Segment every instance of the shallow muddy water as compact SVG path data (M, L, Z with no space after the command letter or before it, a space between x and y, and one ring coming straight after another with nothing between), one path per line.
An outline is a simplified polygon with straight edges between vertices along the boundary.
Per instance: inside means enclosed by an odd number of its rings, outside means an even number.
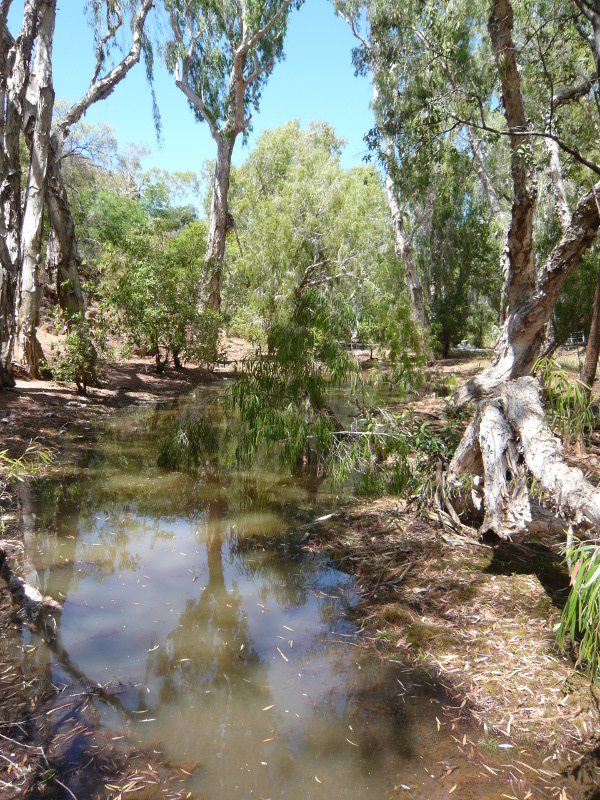
M494 760L479 748L480 731L460 726L460 703L425 683L398 659L381 659L365 644L350 617L358 589L351 578L293 545L311 521L333 507L334 499L308 485L260 469L246 474L214 465L190 475L157 468L156 455L168 410L153 409L117 417L88 447L87 455L74 471L31 488L24 504L29 579L62 604L62 611L47 621L47 637L31 634L26 646L29 667L34 670L50 706L44 721L57 742L54 751L63 768L60 782L78 797L117 797L124 787L139 797L187 797L208 800L239 798L302 800L314 798L468 798L525 797L530 788L523 768L512 769L508 750ZM551 796L559 784L547 778L542 796ZM119 764L135 782L119 780ZM73 444L82 446L87 434Z

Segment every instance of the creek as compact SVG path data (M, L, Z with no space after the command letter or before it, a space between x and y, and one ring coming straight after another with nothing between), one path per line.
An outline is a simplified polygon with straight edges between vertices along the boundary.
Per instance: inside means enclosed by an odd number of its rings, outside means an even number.
M297 543L314 519L335 508L336 498L324 487L285 476L263 464L245 473L223 465L187 473L157 467L158 446L177 409L157 406L118 415L100 431L81 431L64 446L72 458L59 475L29 487L23 507L29 580L61 603L63 609L47 620L45 635L29 631L25 643L26 665L38 682L38 694L46 702L41 722L67 798L156 797L213 800L244 798L293 800L407 797L412 800L459 798L525 797L529 787L496 765L486 769L473 754L482 733L459 722L461 705L396 658L382 657L365 641L351 615L359 589L352 578L334 569L326 559L303 551Z

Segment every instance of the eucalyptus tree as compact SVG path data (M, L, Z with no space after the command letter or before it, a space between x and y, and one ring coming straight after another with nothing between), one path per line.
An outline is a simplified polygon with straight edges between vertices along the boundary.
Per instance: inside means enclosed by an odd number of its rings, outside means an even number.
M506 126L501 132L482 114L481 127L507 136L510 145L513 195L505 278L507 305L506 316L491 365L462 388L456 397L457 403L476 401L476 412L449 469L454 479L467 469L481 470L484 478L484 500L486 513L482 528L502 536L537 525L552 525L548 514L539 510L529 495L525 476L528 471L558 510L585 536L600 523L600 494L584 478L581 472L567 466L561 457L559 445L545 423L538 386L529 373L540 352L546 326L568 275L578 267L585 252L593 243L600 225L599 199L600 183L593 184L588 192L583 182L578 185L570 218L539 269L536 262L535 235L535 214L538 197L538 180L534 157L536 141L546 136L535 115L541 97L551 106L557 88L568 89L564 76L553 85L549 80L542 93L540 83L536 81L535 95L526 93L530 75L519 67L519 56L534 39L524 34L520 23L517 28L510 0L493 0L488 27L503 103ZM570 157L600 173L593 160L598 145L578 136L582 125L564 112L561 136L548 134ZM565 48L564 40L577 34L567 17L561 22L560 48ZM541 7L532 9L537 13L528 21L532 26L543 19ZM523 453L523 462L518 458L517 436ZM582 61L573 71L591 66Z
M399 174L397 154L393 137L384 130L385 97L389 89L389 65L384 62L385 43L375 37L371 36L372 24L376 24L377 16L381 10L374 1L365 3L352 0L335 0L336 13L350 26L355 37L362 46L361 52L355 54L356 67L363 73L370 72L373 84L373 106L377 128L381 134L380 156L385 170L385 185L394 237L396 254L404 268L404 276L415 319L425 333L430 327L425 305L423 291L410 235L406 228L405 219L408 204L398 180ZM366 31L361 30L361 22L365 24Z
M484 153L502 147L511 169L503 172L500 192L494 175L496 196L507 196L511 205L506 248L500 264L504 280L505 314L491 365L465 385L456 398L457 404L476 403L475 416L448 470L451 483L470 470L482 475L484 517L482 531L490 530L502 536L537 525L563 525L529 498L527 475L532 476L561 514L577 524L583 536L600 522L600 494L561 460L558 444L547 427L531 370L541 350L548 322L568 276L576 270L595 239L600 223L597 175L600 159L597 116L593 87L597 68L591 48L586 49L577 31L586 20L572 2L531 0L514 7L509 0L492 0L486 26L487 11L476 0L460 0L444 5L434 2L396 4L381 0L378 33L389 80L384 99L384 126L401 154L401 171L422 158L439 163L440 143L460 134L466 141L472 128ZM556 233L549 237L540 203L542 185L552 187ZM587 10L595 4L581 0Z
M49 234L46 255L46 267L53 290L62 309L70 313L83 312L84 306L79 274L81 262L77 247L74 221L61 169L62 161L65 155L65 143L73 126L79 122L93 104L106 98L139 61L143 51L150 67L152 58L148 36L145 32L146 21L153 4L152 0L107 0L94 0L89 6L90 23L94 25L96 42L96 62L89 88L79 100L68 107L64 107L55 119L49 149L48 176L45 195L49 220ZM127 22L127 12L131 13L131 43L129 49L113 68L107 68L107 62L121 32Z
M84 96L62 115L53 133L51 128L54 93L52 78L52 49L56 16L56 3L49 0L30 0L25 3L23 25L15 40L7 28L8 1L0 7L1 46L3 67L0 80L2 147L0 170L4 234L0 257L3 263L0 287L2 310L2 328L0 332L2 354L1 383L10 385L13 354L30 375L37 375L41 349L36 338L39 310L39 270L44 202L46 198L50 223L49 260L56 274L57 293L66 303L64 287L69 287L70 304L81 311L83 304L76 267L74 228L60 171L59 161L61 148L70 126L79 120L91 104L109 95L114 87L140 58L144 23L153 0L141 0L133 17L133 42L130 51L117 67L101 76L107 51L123 21L123 10L119 0L95 0L90 6L97 23L105 17L107 30L97 27L97 63L90 87ZM23 210L21 206L20 188L22 171L19 159L19 138L22 132L30 153Z
M213 310L221 311L221 277L224 263L226 234L234 224L228 205L232 152L238 135L248 133L251 123L251 109L257 109L263 87L276 62L284 57L283 46L290 10L300 6L302 0L218 0L212 3L205 0L165 0L172 36L166 50L167 67L174 74L176 85L186 96L198 120L206 122L217 147L210 213L206 262L211 274L208 303Z
M42 200L45 178L53 96L51 62L56 3L43 0L30 0L24 4L23 25L14 39L7 28L7 16L11 2L3 2L0 7L0 121L1 146L0 167L0 191L2 236L0 243L0 352L0 383L4 386L13 384L11 369L15 335L15 302L20 290L26 293L32 289L28 281L20 280L21 271L35 269L41 233ZM24 128L31 148L24 211L21 200L20 134Z

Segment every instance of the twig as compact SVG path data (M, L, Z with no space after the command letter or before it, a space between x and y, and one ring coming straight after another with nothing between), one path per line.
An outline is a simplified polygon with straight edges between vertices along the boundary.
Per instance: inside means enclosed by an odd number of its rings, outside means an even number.
M53 777L54 782L61 786L73 799L74 800L78 800L78 799L74 793L63 783L57 778Z

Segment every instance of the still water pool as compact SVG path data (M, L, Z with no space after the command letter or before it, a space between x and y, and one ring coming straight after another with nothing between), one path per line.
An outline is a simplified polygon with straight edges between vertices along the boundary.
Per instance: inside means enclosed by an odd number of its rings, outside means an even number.
M459 727L460 703L427 685L398 659L381 658L364 642L350 614L358 589L351 578L294 545L312 520L333 507L335 499L311 485L263 469L244 473L214 464L189 475L156 467L158 443L173 410L159 408L120 416L90 443L91 432L73 440L73 452L87 451L75 468L30 490L23 507L30 579L62 604L62 611L49 620L45 637L32 633L25 650L50 705L44 719L68 797L159 797L216 800L235 798L320 800L402 797L407 799L525 797L530 787L513 771L498 766L477 751L479 732Z

